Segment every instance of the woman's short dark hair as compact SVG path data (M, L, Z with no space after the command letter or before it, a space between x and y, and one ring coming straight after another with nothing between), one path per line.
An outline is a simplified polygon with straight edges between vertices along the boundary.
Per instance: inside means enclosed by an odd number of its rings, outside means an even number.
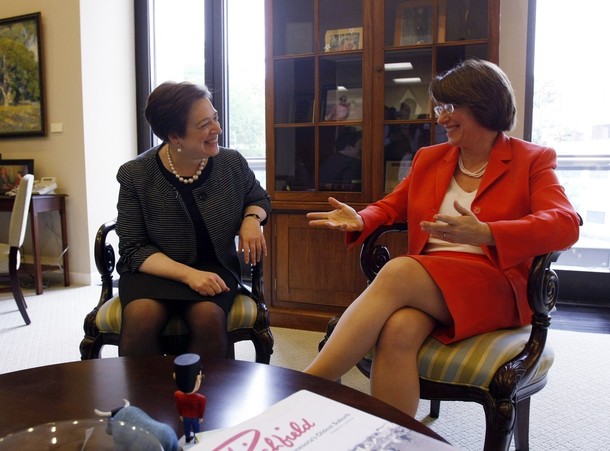
M465 106L469 107L476 121L485 128L495 131L509 131L513 128L516 118L516 104L513 88L506 74L496 65L488 61L476 59L468 59L446 72L435 77L429 87L429 93L433 102L458 106Z
M187 122L189 113L194 103L201 99L206 98L210 100L212 97L210 91L206 87L187 82L165 82L160 85L149 95L145 112L145 117L155 135L165 142L169 142L169 135L173 133L179 137L185 137Z

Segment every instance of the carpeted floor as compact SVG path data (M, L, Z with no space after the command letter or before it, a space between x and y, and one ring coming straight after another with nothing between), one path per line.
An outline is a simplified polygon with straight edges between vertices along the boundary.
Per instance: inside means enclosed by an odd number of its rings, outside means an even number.
M610 335L557 330L550 330L550 340L557 356L546 388L532 398L530 428L530 446L532 450L593 450L608 449L610 441L610 386L608 382ZM0 373L45 365L80 360L78 346L83 335L82 324L84 317L96 304L100 287L64 287L53 285L42 295L36 297L31 289L25 289L32 325L25 326L10 293L0 293ZM427 417L428 401L422 401L416 418L427 425L456 446L466 450L477 450L482 448L484 433L484 415L481 407L475 404L456 402L442 403L440 419L434 420ZM298 370L303 369L316 354L321 333L280 328L273 328L276 343L271 364ZM342 380L343 384L368 393L368 380L354 368ZM253 360L253 349L249 343L241 343L236 350L237 359ZM116 356L116 348L106 348L102 354L107 358Z

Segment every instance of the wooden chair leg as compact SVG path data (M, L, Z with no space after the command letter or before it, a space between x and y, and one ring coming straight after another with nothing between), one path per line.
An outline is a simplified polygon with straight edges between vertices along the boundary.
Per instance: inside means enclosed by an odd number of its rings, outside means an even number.
M439 418L440 410L440 400L431 400L430 403L430 412L429 414L431 418Z
M28 326L31 322L29 316L26 311L27 305L20 286L18 277L16 272L11 271L10 278L10 283L12 292L17 305L22 317Z
M257 363L269 364L270 362L272 352L273 354L274 338L269 328L261 332L257 332L255 337L252 339L255 349L255 359Z
M514 432L515 448L518 451L529 451L529 433L530 407L531 397L528 397L517 403L516 410L516 419Z
M501 403L483 404L485 413L486 427L485 434L484 451L508 451L512 439L514 428L513 418L515 406L508 402Z

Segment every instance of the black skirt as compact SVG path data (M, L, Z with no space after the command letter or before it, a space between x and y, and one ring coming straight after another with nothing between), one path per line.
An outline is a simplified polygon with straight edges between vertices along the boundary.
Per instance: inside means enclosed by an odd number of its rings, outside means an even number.
M147 298L165 302L170 309L173 301L177 309L181 308L184 302L197 302L208 301L213 302L221 307L227 316L233 304L238 288L238 283L233 274L224 268L219 266L197 267L201 270L213 272L219 275L231 290L212 296L201 295L191 289L187 284L139 272L133 273L123 273L119 280L119 296L123 309L130 302L137 299Z

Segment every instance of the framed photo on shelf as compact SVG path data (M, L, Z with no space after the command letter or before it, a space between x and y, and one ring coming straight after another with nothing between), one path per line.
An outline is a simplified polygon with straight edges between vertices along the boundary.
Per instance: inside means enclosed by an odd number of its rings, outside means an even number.
M40 12L26 15L8 18L0 20L0 42L2 42L2 64L0 64L0 80L3 80L3 89L0 93L0 137L7 137L37 135L45 135L44 105L40 24Z
M25 160L0 160L0 194L4 194L18 186L22 177L27 174L34 174L34 160L27 159Z
M362 120L362 88L344 89L333 89L325 89L323 104L322 117L323 121L358 121Z
M413 0L400 3L397 5L395 18L395 45L400 46L432 43L432 39L434 15L434 8L431 0Z
M345 51L363 49L363 27L357 27L355 28L349 28L332 30L328 30L325 35L325 46L324 48L325 52Z

